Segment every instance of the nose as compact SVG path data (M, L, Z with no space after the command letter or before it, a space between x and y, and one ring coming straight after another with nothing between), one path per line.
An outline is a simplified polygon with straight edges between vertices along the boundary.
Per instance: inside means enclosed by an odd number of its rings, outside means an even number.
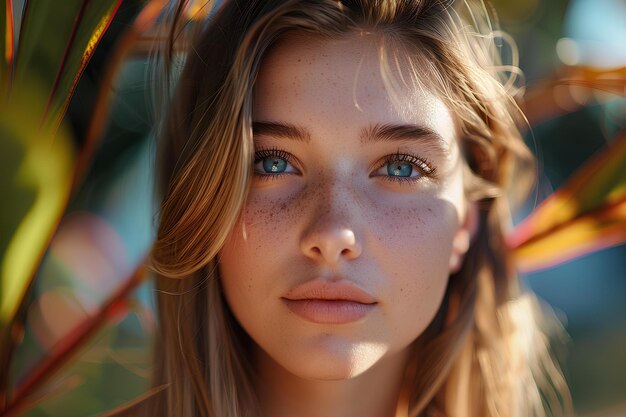
M344 189L340 190L325 190L319 189L315 196L316 203L311 205L310 219L301 236L300 241L301 250L304 255L320 263L325 263L329 265L335 265L342 260L349 261L356 259L361 255L363 248L360 232L357 228L361 214L357 208L361 205L349 197L354 197L350 191Z

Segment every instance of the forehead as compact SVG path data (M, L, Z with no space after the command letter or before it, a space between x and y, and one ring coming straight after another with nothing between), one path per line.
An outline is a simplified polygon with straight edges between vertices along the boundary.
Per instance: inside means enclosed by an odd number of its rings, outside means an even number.
M309 122L330 123L338 128L349 124L388 123L408 123L424 125L436 131L447 141L452 142L455 137L455 124L451 113L442 100L427 88L428 80L420 80L420 68L418 62L406 58L407 50L391 50L385 47L378 35L367 33L351 34L339 39L326 39L321 37L297 33L286 36L274 45L264 58L255 84L253 116L256 120L308 119Z

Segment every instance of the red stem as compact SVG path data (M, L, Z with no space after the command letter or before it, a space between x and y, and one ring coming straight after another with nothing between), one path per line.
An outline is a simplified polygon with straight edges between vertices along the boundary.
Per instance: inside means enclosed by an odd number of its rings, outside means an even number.
M20 31L18 36L17 49L14 56L13 64L15 67L21 48L21 41L23 38L23 34L26 26L28 13L30 2L29 0L24 0L22 9L22 13L20 27Z
M86 9L90 0L85 0L82 4L78 14L77 14L67 43L63 55L60 65L45 108L40 121L40 127L42 127L46 118L55 95L57 89L66 66L68 57L75 40L78 30Z
M14 24L13 7L12 0L7 0L6 5L6 22L7 20L6 37L5 42L7 42L7 49L5 52L5 57L1 58L6 60L7 72L8 72L6 90L4 91L9 91L9 86L12 80L13 71L12 70L12 63L14 56Z

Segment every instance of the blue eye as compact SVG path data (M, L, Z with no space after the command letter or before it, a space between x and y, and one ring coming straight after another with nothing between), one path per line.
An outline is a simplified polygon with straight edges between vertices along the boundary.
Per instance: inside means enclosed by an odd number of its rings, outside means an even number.
M297 171L290 162L291 158L291 155L284 151L275 149L268 149L266 150L260 150L255 153L254 170L257 175L262 176L271 176L286 173L296 173Z
M406 163L387 163L387 172L389 176L402 177L410 177L413 171L413 165Z

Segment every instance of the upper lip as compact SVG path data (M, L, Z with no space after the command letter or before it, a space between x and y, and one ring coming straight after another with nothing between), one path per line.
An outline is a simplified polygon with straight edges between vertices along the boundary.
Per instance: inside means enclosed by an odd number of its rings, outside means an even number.
M376 300L367 292L359 287L353 282L349 280L343 279L335 281L331 281L320 279L315 279L299 285L290 290L283 298L294 301L303 300L334 300L351 301L366 304L375 304Z

